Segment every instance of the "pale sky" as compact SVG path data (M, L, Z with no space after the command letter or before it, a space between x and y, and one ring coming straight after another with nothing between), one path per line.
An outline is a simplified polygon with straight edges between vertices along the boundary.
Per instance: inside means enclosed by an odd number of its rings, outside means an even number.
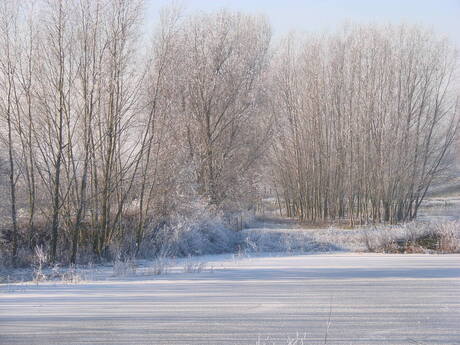
M395 23L422 24L434 30L438 33L446 35L460 49L460 0L183 0L179 2L190 12L203 11L210 11L223 8L238 10L256 14L263 14L267 16L271 24L275 36L282 35L292 30L313 32L334 31L337 27L348 21L363 23L375 22L380 23ZM170 3L170 0L146 0L148 5L148 21L156 21L159 9Z

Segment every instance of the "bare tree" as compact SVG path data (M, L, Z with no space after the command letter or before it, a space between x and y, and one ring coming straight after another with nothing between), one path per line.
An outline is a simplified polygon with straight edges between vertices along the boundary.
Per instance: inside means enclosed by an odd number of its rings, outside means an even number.
M179 55L183 57L177 69L175 78L181 91L181 98L185 137L189 152L189 158L196 166L196 174L201 193L207 196L212 204L219 205L229 197L229 193L237 186L260 153L263 146L266 142L267 126L270 121L264 118L260 112L262 78L267 62L270 37L270 28L263 18L222 11L215 14L196 16L185 23L181 31Z
M15 1L5 1L0 6L0 36L3 44L2 49L3 54L0 57L0 86L3 92L1 93L5 96L0 106L0 110L7 126L6 131L6 144L8 149L9 179L12 232L12 254L13 262L16 261L18 245L17 202L16 197L17 169L16 160L13 152L15 149L14 136L14 123L17 115L16 111L15 92L16 85L17 51L14 42L17 37L17 20L19 7Z

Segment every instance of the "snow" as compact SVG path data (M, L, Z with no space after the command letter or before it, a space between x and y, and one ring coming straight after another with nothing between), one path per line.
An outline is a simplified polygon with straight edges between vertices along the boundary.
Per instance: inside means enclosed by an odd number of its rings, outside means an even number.
M256 223L253 227L242 232L242 250L251 253L275 252L287 254L298 254L318 252L356 252L381 251L385 246L400 240L411 240L429 235L450 236L449 240L460 249L460 222L458 217L460 210L460 203L455 206L450 208L432 207L425 210L419 220L397 225L382 224L378 225L364 225L353 228L346 228L339 224L326 225L314 227L300 224L293 220L272 217Z
M93 281L71 284L53 282L0 285L0 344L243 344L267 343L286 344L286 338L305 333L308 344L323 344L329 318L328 344L460 344L460 255L398 255L342 253L312 255L241 257L229 255L220 255L185 259L196 263L207 262L201 273L181 273L184 260L176 261L167 275L157 276L149 275L149 261L141 262L134 275L126 277L114 277L109 267L99 269Z

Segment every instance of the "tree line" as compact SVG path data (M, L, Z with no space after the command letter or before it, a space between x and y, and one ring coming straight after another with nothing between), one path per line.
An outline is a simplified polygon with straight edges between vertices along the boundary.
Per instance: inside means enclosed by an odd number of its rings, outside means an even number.
M275 109L280 119L279 131L275 137L272 153L277 187L284 201L287 215L311 221L346 218L352 225L373 222L398 222L414 219L430 186L444 176L452 157L450 149L455 139L459 122L459 91L454 71L458 55L447 41L422 28L402 26L397 27L349 26L336 34L306 39L291 37L284 41L277 58L273 79Z
M210 212L221 212L230 220L233 213L255 208L263 185L272 185L287 215L310 221L346 218L354 222L400 221L413 218L430 185L443 173L458 126L458 101L455 94L455 52L449 44L420 28L360 26L327 37L305 38L287 37L276 48L272 43L270 25L264 17L222 10L214 13L187 15L172 6L161 11L154 33L145 34L144 3L140 0L4 0L0 5L0 183L4 196L0 204L3 246L12 260L38 245L48 248L50 261L77 262L83 256L108 257L114 244L135 256L146 242L155 241L155 233L178 214L193 213L194 204L203 203Z

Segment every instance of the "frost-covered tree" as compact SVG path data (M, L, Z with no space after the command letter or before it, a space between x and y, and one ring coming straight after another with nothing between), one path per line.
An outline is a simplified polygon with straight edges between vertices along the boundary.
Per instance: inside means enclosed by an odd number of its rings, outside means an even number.
M396 222L415 218L418 209L431 184L443 174L447 154L456 135L459 122L458 97L453 86L455 69L456 53L446 41L421 28L404 26L392 27L371 26L348 26L341 32L330 36L306 39L290 37L283 42L273 68L275 95L274 110L279 120L278 132L273 149L277 185L284 198L287 215L313 221L348 217L352 225L356 222Z
M266 142L270 121L269 114L263 112L263 77L266 70L270 37L270 27L264 19L240 13L223 11L213 14L197 15L183 22L178 35L178 48L177 53L180 57L173 76L178 89L177 98L177 109L181 115L182 126L181 130L188 153L188 159L195 169L195 174L201 193L209 198L211 204L218 205L236 198L243 188L248 188L246 178L252 178L251 171Z

